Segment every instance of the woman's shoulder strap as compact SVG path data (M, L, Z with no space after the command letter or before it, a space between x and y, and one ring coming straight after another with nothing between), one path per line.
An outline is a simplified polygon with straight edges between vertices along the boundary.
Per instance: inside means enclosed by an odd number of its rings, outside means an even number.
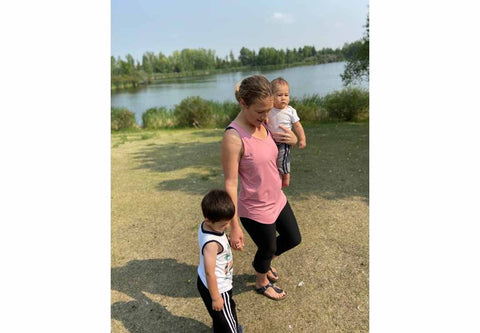
M262 123L262 124L266 130L267 132L267 136L270 132L271 133L266 123Z
M226 127L225 131L230 130L228 129L233 129L237 131L240 135L241 133L242 128L237 124L233 121Z

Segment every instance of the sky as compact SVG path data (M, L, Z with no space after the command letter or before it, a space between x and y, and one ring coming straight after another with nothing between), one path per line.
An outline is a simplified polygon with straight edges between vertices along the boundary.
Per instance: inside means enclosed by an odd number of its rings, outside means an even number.
M224 58L232 51L237 58L241 48L245 47L258 52L260 47L273 47L277 49L291 49L310 45L320 49L326 47L336 48L341 47L347 42L352 42L363 37L369 6L368 0L346 0L342 1L332 0L298 0L294 1L280 0L249 0L245 1L217 0L200 1L196 0L173 1L145 0L111 0L111 55L123 58L128 54L140 61L144 53L150 51L156 53L161 52L167 56L176 50L205 48L214 50L217 56Z

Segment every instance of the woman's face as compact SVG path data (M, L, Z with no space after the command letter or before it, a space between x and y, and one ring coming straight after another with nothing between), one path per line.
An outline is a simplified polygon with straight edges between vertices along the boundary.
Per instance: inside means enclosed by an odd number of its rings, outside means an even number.
M259 128L266 119L270 110L273 108L273 96L267 97L262 99L258 99L253 103L249 106L245 106L242 99L241 103L242 110L245 114L247 122L253 126Z

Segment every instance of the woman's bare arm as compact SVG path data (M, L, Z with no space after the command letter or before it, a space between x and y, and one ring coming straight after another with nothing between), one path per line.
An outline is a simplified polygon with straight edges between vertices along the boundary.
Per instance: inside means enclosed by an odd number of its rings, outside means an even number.
M243 232L240 226L237 210L238 171L242 150L242 142L240 137L234 129L225 131L222 143L221 159L224 176L224 184L226 192L229 194L235 206L235 214L232 220L231 225L230 239L231 245L234 250L243 250L244 244Z

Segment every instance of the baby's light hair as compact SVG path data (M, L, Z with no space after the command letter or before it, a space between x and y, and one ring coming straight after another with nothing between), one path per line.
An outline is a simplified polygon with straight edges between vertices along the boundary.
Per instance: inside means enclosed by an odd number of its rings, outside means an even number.
M283 85L287 85L289 88L289 85L287 81L283 78L281 77L279 77L271 81L271 85L274 93L278 87Z

